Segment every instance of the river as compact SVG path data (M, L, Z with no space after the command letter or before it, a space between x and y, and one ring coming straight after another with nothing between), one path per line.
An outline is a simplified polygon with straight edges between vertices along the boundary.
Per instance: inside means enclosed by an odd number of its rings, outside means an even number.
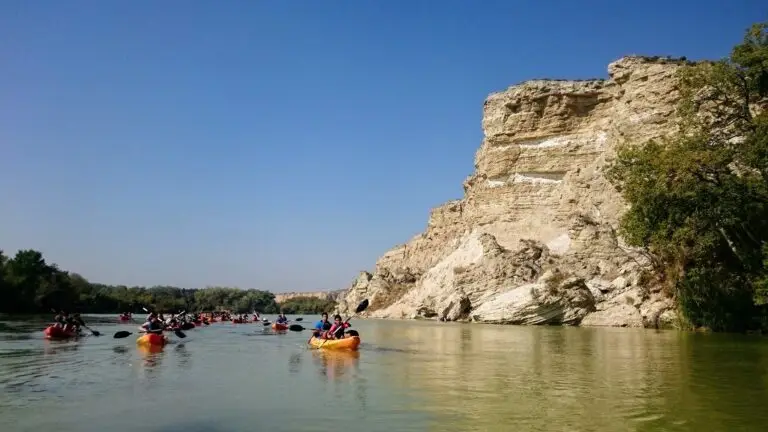
M209 431L530 431L764 431L768 422L768 339L755 336L686 333L632 329L501 326L408 321L352 320L364 341L357 353L316 351L306 348L307 331L278 334L258 324L217 323L185 332L189 336L153 354L137 349L134 336L119 340L111 337L118 330L134 331L134 326L117 324L115 316L86 317L92 327L105 335L64 342L45 341L42 337L43 320L0 318L0 417L4 431ZM302 324L309 326L316 317L307 316Z

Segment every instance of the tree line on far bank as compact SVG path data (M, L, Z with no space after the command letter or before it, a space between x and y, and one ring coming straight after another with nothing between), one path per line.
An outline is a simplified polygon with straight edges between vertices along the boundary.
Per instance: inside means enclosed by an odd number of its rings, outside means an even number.
M264 290L215 287L200 289L187 289L170 286L134 287L108 285L90 282L79 274L62 270L57 265L46 262L41 252L34 250L19 250L13 258L7 257L0 249L0 313L49 313L53 310L64 310L85 313L118 313L126 311L137 313L143 312L142 308L167 312L228 310L238 313L251 313L256 312L270 314L282 311L287 314L309 314L332 310L336 303L309 297L292 298L280 304L276 303L274 294Z

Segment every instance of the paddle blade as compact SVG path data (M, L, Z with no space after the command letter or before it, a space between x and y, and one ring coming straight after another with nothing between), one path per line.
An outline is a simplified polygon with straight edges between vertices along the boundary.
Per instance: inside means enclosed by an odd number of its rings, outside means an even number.
M93 330L90 332L94 335L92 336L100 336L101 334L100 332Z
M369 300L367 299L365 299L358 305L355 311L356 315L358 313L360 313L366 309L369 305Z
M303 321L303 317L299 317L294 320L296 321Z
M185 335L181 330L175 330L174 333L177 337L182 338L182 339L186 337L186 333Z
M301 331L305 329L303 326L297 324L293 324L289 326L289 330L294 331Z
M184 323L181 327L182 330L189 330L194 328L195 326L194 324L190 323Z
M270 324L270 322L269 321L265 321L263 324L263 326L269 326Z
M116 339L124 338L132 334L131 332L127 331L120 331L114 334L116 335L112 336Z
M203 324L207 326L208 325L209 325L211 324L207 321L203 321Z

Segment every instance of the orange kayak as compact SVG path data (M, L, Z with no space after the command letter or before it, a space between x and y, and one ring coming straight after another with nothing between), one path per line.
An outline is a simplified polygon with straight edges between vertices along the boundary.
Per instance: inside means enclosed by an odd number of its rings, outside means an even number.
M137 345L144 346L164 346L167 342L167 338L161 334L148 333L139 337L136 341Z
M313 348L335 350L347 350L356 351L360 345L361 341L359 336L353 336L342 339L328 339L328 340L317 338L313 336L310 340L309 343Z
M288 330L289 328L288 324L274 323L272 325L272 329L275 330Z

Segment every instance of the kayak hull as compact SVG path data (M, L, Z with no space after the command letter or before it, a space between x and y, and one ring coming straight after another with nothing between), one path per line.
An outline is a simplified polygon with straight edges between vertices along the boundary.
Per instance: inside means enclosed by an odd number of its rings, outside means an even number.
M76 332L72 332L66 331L63 328L54 326L53 325L48 327L43 330L45 338L51 340L64 340L74 338L79 336Z
M286 324L277 323L273 323L272 325L272 329L275 330L288 330L289 326Z
M357 351L361 341L359 336L353 336L342 339L335 339L325 340L313 336L309 341L309 345L316 349L339 350Z
M138 337L136 343L140 346L159 346L161 347L167 344L167 340L164 335L159 334L149 333Z

